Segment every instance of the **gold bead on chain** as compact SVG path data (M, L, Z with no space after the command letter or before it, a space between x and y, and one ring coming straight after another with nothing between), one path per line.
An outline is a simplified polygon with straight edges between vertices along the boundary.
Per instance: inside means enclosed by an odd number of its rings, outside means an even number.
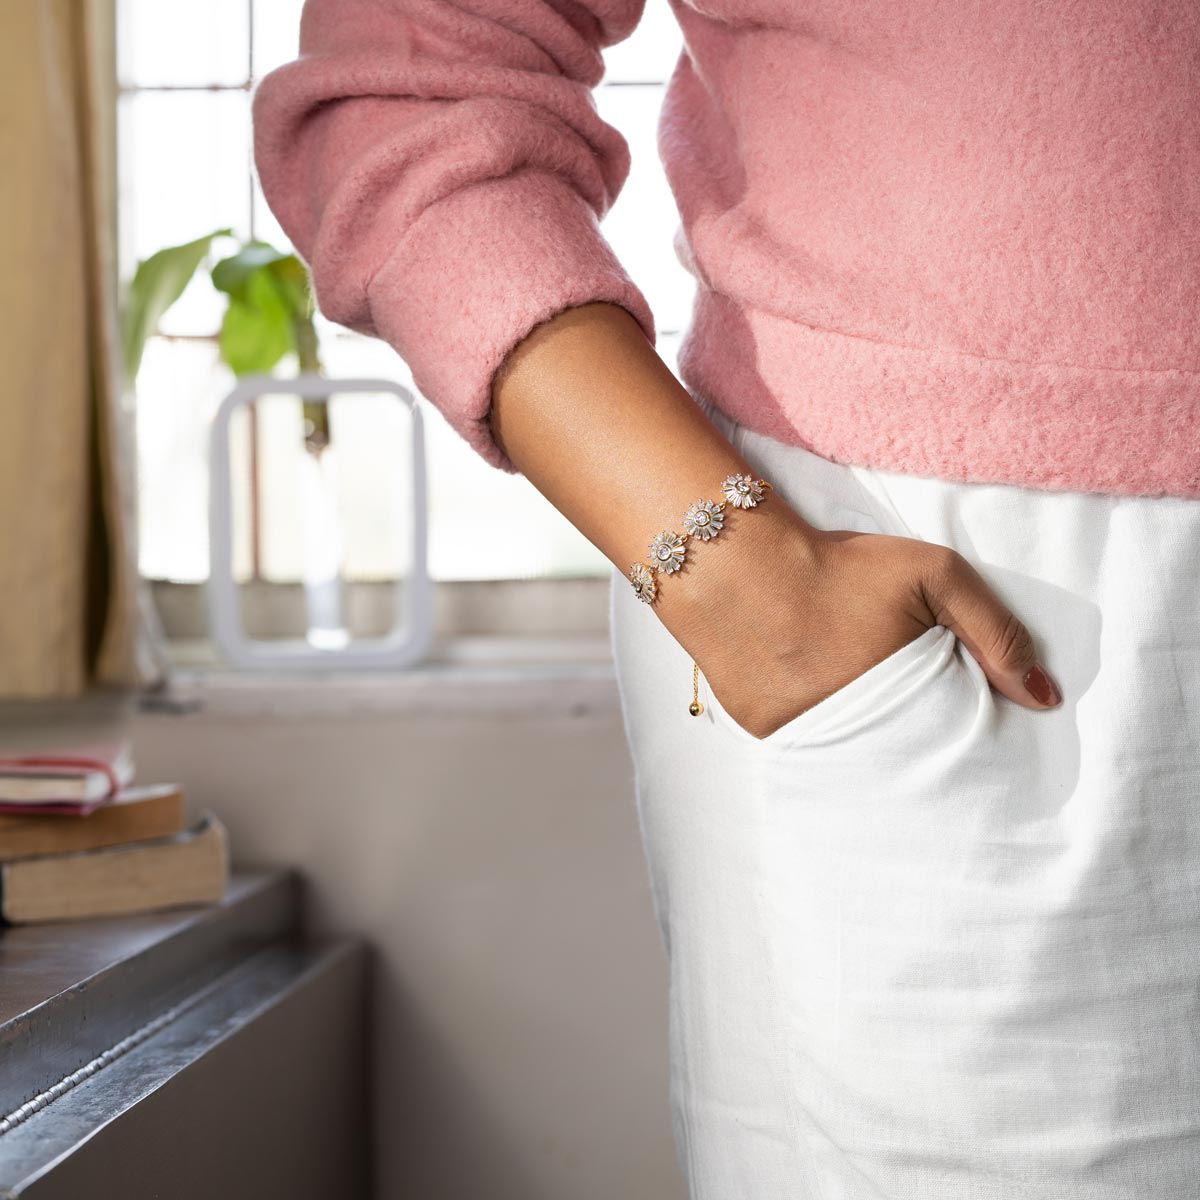
M699 666L694 661L693 666L693 697L692 702L689 707L689 713L696 718L704 712L704 706L699 699Z

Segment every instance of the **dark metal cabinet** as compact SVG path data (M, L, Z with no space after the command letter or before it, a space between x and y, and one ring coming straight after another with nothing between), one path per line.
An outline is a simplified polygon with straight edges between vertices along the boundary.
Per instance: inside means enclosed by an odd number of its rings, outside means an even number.
M128 917L9 928L0 933L0 1196L34 1200L202 1200L310 1200L366 1200L370 1196L366 1013L369 954L359 939L310 941L300 936L300 880L290 871L237 872L221 904Z

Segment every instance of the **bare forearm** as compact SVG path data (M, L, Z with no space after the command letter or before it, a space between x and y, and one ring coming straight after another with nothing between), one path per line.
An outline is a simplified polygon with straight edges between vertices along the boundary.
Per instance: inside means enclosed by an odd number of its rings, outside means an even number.
M753 733L762 737L938 622L954 630L1005 696L1033 708L1046 705L1045 696L1025 682L1035 661L1032 637L966 560L936 543L900 537L814 529L777 494L752 512L732 511L726 534L703 544L695 565L673 575L654 604L659 618L698 663L724 704ZM622 570L646 556L650 537L664 528L679 530L681 513L696 499L719 498L719 484L730 472L753 473L749 465L695 403L650 346L633 317L616 304L596 303L568 310L535 329L509 356L493 383L492 429L513 463Z
M635 320L617 304L595 303L567 310L533 331L510 355L493 384L492 433L518 469L622 571L646 556L649 539L662 529L681 530L680 516L697 499L721 500L720 484L732 471L750 473L752 469L701 410L650 345ZM668 626L686 626L693 608L702 607L717 578L751 547L743 545L738 556L733 543L751 535L758 544L782 523L800 520L774 500L752 513L735 514L735 537L715 539L703 546L704 566L677 573L661 591L655 607Z

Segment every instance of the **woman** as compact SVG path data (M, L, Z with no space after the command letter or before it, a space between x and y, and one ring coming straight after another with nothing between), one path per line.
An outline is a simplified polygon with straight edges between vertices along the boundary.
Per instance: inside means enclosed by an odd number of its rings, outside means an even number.
M312 267L318 300L330 318L385 338L407 359L419 388L490 463L525 475L614 562L613 636L646 850L671 971L671 1082L678 1148L693 1196L707 1200L1193 1197L1200 1172L1200 623L1193 586L1200 549L1200 16L1193 0L1013 0L1009 3L670 0L685 37L659 126L659 149L683 219L675 246L699 287L676 379L654 352L654 316L597 228L628 174L627 144L594 110L601 53L635 28L643 0L308 0L298 60L266 78L256 97L257 160L269 203Z

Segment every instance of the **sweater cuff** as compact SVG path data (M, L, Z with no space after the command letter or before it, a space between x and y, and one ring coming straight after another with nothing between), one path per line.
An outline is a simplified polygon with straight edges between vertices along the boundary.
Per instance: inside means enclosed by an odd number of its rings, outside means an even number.
M571 307L602 300L619 304L635 317L652 346L656 344L654 318L643 294L628 275L600 231L595 209L559 175L537 169L522 169L512 174L465 185L429 206L412 225L366 289L374 330L406 360L417 388L488 463L513 474L518 471L495 442L489 425L492 380L507 354L538 324Z

